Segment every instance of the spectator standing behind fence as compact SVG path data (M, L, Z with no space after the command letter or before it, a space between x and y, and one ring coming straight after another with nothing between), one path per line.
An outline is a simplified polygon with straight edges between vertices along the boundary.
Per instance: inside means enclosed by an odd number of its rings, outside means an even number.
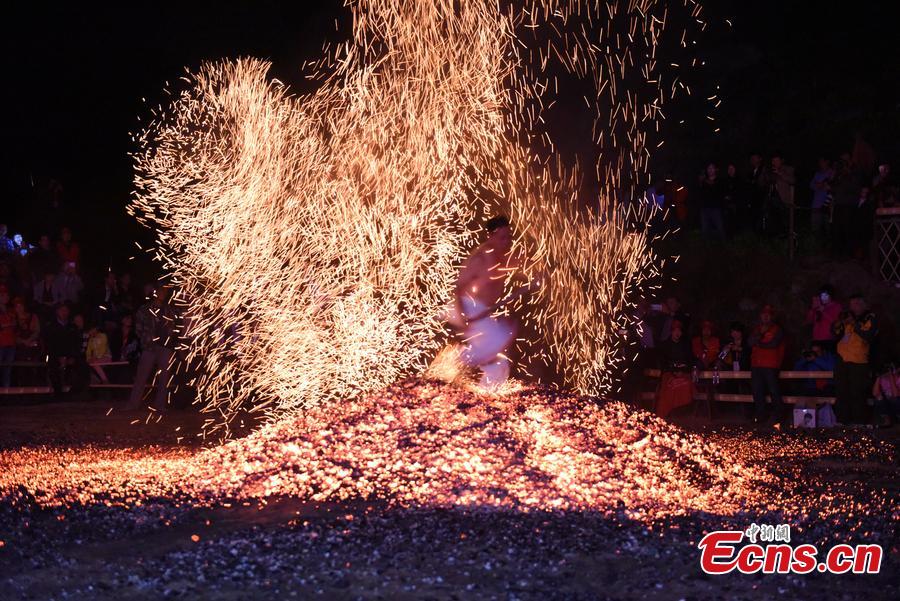
M85 358L87 363L103 384L110 383L101 364L111 360L111 353L109 347L107 335L94 323L88 330L87 335L87 343L85 353Z
M829 207L831 200L831 183L835 175L830 161L825 158L820 158L818 162L818 168L810 183L810 187L813 192L813 196L811 204L811 228L814 233L818 233L824 230L827 220Z
M860 183L858 174L854 171L849 153L843 153L836 167L832 185L833 205L832 232L834 250L840 253L848 252L852 238L852 226L854 207L859 197Z
M842 312L833 326L833 333L837 341L837 349L838 359L835 370L836 408L844 423L862 424L867 421L865 402L870 382L870 374L869 361L871 345L877 333L877 323L874 313L868 310L867 304L861 294L854 294L849 301L849 311Z
M48 272L43 275L43 280L34 285L32 297L44 322L49 322L54 318L56 306L54 288L57 275L53 272Z
M15 247L12 239L8 235L8 229L6 224L0 224L0 259L8 259L15 251Z
M37 315L27 310L27 304L23 298L19 297L13 300L13 307L16 323L16 356L22 361L35 361L41 358L40 347L40 321Z
M858 198L851 214L849 249L852 256L857 259L862 260L868 257L869 249L874 233L874 220L877 207L869 187L865 186L860 189Z
M673 323L678 322L684 332L689 330L691 320L690 315L683 311L679 298L673 295L668 297L663 304L653 307L655 313L651 317L657 320L662 319L657 340L666 340L671 339L671 331Z
M21 292L17 278L13 274L11 266L8 261L0 261L0 285L5 287L10 296L18 296Z
M106 273L102 290L98 291L94 299L94 306L93 318L95 323L101 324L108 329L112 329L119 319L119 302L120 298L116 274L110 270Z
M762 156L757 153L753 153L749 159L750 170L747 176L747 191L748 199L753 217L753 229L760 231L763 225L762 217L767 191L767 187L769 179L769 173Z
M139 341L134 328L132 316L127 314L122 317L121 323L119 328L111 334L110 347L112 357L117 361L127 361L132 364L137 361L140 354Z
M74 242L71 229L67 226L63 226L60 233L61 238L57 245L57 253L60 259L64 263L73 263L79 267L81 257L80 255L81 249L77 242Z
M711 162L706 168L704 173L700 178L700 185L701 229L704 236L710 239L724 240L725 236L724 213L724 191L722 183L718 176L718 166Z
M884 425L892 426L900 423L900 373L895 364L890 363L882 369L873 386L872 395L875 400L875 412L878 417L888 420Z
M45 234L41 234L39 238L38 246L29 252L28 259L30 270L33 277L38 278L42 277L46 274L55 274L59 271L60 263L59 258L55 250L53 249L49 235Z
M819 343L813 342L808 350L804 350L801 357L795 365L795 371L816 372L833 372L836 362L836 358L828 349ZM801 386L803 393L812 396L826 396L832 392L831 382L827 379L816 379L814 380L803 380Z
M834 289L826 283L819 290L817 294L813 296L810 308L807 313L805 323L812 326L812 341L826 349L833 352L835 348L832 326L839 316L843 308L841 304L834 300Z
M81 297L84 286L80 277L76 272L76 262L69 261L65 263L63 272L56 277L54 284L54 299L56 303L65 303L77 305Z
M696 366L702 370L712 369L716 364L720 350L720 340L714 333L714 325L712 321L708 320L704 320L701 325L701 331L700 335L694 337L692 341L692 350Z
M121 274L118 281L118 292L119 310L121 315L133 314L137 307L135 293L130 274L126 272Z
M767 421L770 417L766 409L766 395L770 394L776 415L779 419L783 410L783 406L778 377L784 354L784 338L782 329L774 322L774 309L769 305L765 305L760 314L759 323L750 336L748 341L752 349L751 354L751 384L754 402L754 423L761 423Z
M747 370L750 366L751 348L745 337L745 328L742 323L735 321L730 324L729 329L730 339L722 348L719 354L721 358L723 368L732 371L738 371Z
M48 357L48 374L55 394L58 398L62 393L67 379L77 388L81 380L79 366L82 341L80 334L70 320L70 310L67 304L62 303L57 306L55 313L55 319L50 322L45 330L44 343Z
M15 360L16 342L16 325L15 316L11 306L8 287L0 286L0 386L8 388L11 384L11 374L12 368L11 363Z
M745 191L734 164L728 163L726 170L726 174L722 181L723 200L725 209L725 222L727 226L727 231L736 232L745 228L750 216L750 212Z
M656 413L664 418L672 411L680 407L688 405L693 401L693 384L690 373L693 358L690 347L683 335L683 328L681 323L676 320L671 324L671 337L661 342L658 348L661 365L661 376L656 401Z
M135 320L136 333L139 337L142 351L138 364L135 378L127 408L134 409L139 407L145 392L146 387L155 373L155 391L152 407L160 412L166 409L167 388L175 343L174 328L174 314L168 301L168 290L161 286L148 302L138 309Z
M781 156L777 154L771 158L771 170L768 175L766 204L764 218L764 229L767 233L777 235L785 233L786 229L787 214L794 202L793 195L793 187L795 183L794 168L785 164Z

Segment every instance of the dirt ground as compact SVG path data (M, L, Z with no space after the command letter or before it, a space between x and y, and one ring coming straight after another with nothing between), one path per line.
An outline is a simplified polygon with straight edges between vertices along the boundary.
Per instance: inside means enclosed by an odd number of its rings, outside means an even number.
M0 599L272 599L293 598L368 599L900 599L898 508L897 429L885 430L845 430L814 434L818 444L852 439L855 446L841 444L840 449L873 449L871 453L840 451L792 460L784 457L755 457L773 471L788 474L785 486L796 486L796 493L857 499L844 522L831 513L824 524L811 515L803 535L816 539L859 543L877 540L886 551L880 575L746 575L708 576L701 571L696 543L705 532L740 523L777 521L777 506L767 515L729 516L691 515L648 524L620 516L558 512L523 513L472 509L389 508L375 501L317 505L293 498L199 506L174 491L107 503L101 499L52 507L37 501L34 492L6 477L0 496ZM6 404L0 408L0 469L16 470L11 462L23 448L39 454L64 449L75 457L89 449L123 451L134 457L191 456L208 444L196 436L204 420L192 412L177 412L160 417L118 410L115 403ZM723 441L747 434L729 418L713 424L687 424ZM756 436L775 443L811 434L767 431Z

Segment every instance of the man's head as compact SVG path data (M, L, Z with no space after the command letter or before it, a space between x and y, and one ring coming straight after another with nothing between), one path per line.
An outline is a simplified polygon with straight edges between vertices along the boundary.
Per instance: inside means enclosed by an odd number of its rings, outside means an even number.
M764 325L768 325L772 323L774 318L774 308L770 305L766 304L762 309L760 313L760 323Z
M763 160L761 154L755 153L750 155L750 163L751 167L755 169L761 166Z
M818 296L821 303L824 304L828 304L834 297L834 290L832 286L828 284L824 284L824 285L820 287Z
M67 225L61 228L60 236L63 243L67 244L72 241L72 231Z
M740 322L735 321L731 323L729 327L730 335L733 341L738 341L742 340L745 330L744 325Z
M705 338L709 338L713 336L714 328L714 323L710 320L704 320L701 325L701 335Z
M170 290L167 286L161 285L156 288L156 289L152 297L152 304L157 307L160 307L164 305L168 299L170 295Z
M810 354L816 357L821 357L824 353L824 349L820 343L813 342L810 347Z
M712 179L716 177L718 172L718 166L714 163L709 163L706 167L706 174L707 178Z
M727 167L727 173L728 177L732 177L730 178L736 177L737 170L736 166L732 163L729 163Z
M26 304L24 298L20 297L15 297L12 302L13 307L16 313L23 316L26 312Z
M777 154L772 157L771 161L771 165L773 170L780 170L783 165L783 161L782 157L778 154Z
M72 319L73 323L79 330L83 330L85 326L85 322L83 314L77 313Z
M49 234L41 234L39 238L39 245L42 250L49 251L51 248L51 242Z
M867 311L867 304L862 294L861 293L857 293L850 296L848 304L850 310L855 316L860 317Z
M682 337L683 333L683 326L681 322L677 320L674 320L671 326L670 335L671 340L676 343L680 341Z
M509 219L503 215L499 215L489 219L485 226L489 234L489 242L492 248L502 251L507 251L512 245L512 229Z
M60 303L56 308L56 316L59 322L63 323L67 323L69 319L70 314L70 310L68 305L64 303Z

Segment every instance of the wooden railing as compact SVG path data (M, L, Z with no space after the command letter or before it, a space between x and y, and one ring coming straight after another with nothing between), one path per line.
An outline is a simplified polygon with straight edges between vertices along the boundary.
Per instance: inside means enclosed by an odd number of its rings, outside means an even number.
M714 401L725 402L752 403L754 397L750 394L724 393L718 391L718 385L716 381L751 381L751 371L738 371L724 370L717 372L713 370L703 370L697 372L698 385L694 395L694 401L704 401L710 404ZM786 370L779 373L779 380L826 380L833 381L834 375L832 371L796 371ZM835 404L835 396L782 395L783 402L790 404ZM656 369L648 369L643 372L645 377L653 379L658 378L662 375L662 370ZM653 391L646 391L641 393L641 401L655 401L657 392Z
M43 386L22 386L0 387L0 395L19 395L42 394L52 394L53 388L47 384ZM16 361L9 363L0 363L0 367L7 366L14 368L28 368L42 370L48 369L49 365L46 361ZM134 385L131 383L91 383L88 388L97 389L130 389ZM104 368L113 367L122 367L132 365L126 361L105 361L91 364L87 364L89 369L91 365L96 365ZM68 391L68 387L64 387L63 391Z

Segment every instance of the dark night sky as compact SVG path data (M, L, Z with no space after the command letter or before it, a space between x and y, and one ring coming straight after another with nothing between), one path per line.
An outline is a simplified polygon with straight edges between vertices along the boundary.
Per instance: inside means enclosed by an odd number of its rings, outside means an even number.
M76 3L61 4L30 3L5 19L3 66L7 103L2 179L5 214L28 199L30 178L58 177L65 185L67 202L81 217L123 228L123 235L134 231L123 210L130 189L129 132L137 128L136 115L144 113L141 97L159 101L165 80L175 81L185 66L196 67L202 60L245 55L268 57L275 61L275 75L288 82L295 79L303 59L316 57L325 36L335 37L333 19L344 12L339 2L246 2L232 4L133 2L110 8ZM854 129L861 128L882 156L897 157L898 124L898 18L884 9L894 2L862 1L844 4L847 8L827 8L831 2L705 2L711 16L732 19L735 28L718 27L702 45L711 76L721 85L720 134L713 135L701 115L678 115L689 119L682 133L674 132L658 162L676 173L697 170L700 162L715 157L741 160L752 147L768 153L778 148L801 169L812 166L817 152L835 153L849 145Z

